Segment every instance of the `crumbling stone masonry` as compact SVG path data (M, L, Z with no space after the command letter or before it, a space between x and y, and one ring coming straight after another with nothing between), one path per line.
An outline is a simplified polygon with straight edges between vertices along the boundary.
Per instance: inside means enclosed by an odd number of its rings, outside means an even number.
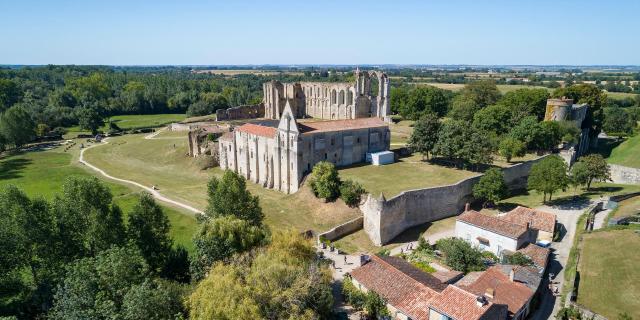
M256 105L251 105L239 106L226 109L221 109L216 111L216 121L232 120L247 119L264 118L264 105L265 104L261 103Z
M203 154L214 155L218 153L217 139L225 133L230 131L230 127L228 126L209 124L203 124L196 126L194 124L188 134L189 150L189 157L196 157Z
M377 117L389 122L390 108L390 84L388 76L384 73L376 71L363 72L355 70L355 83L302 82L296 83L283 83L274 80L263 84L264 117L271 119L280 119L285 105L288 101L295 117L300 118L310 117L329 120Z

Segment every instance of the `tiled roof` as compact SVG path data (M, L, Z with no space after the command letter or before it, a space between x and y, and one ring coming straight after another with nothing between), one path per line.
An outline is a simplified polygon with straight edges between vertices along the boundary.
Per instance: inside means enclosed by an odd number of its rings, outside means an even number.
M547 264L550 251L548 248L544 248L535 244L528 243L523 247L517 251L529 257L533 262L537 266L544 270Z
M260 125L250 123L246 123L236 128L237 131L245 132L251 134L265 137L274 138L277 131L277 128L273 127Z
M430 308L455 320L506 319L506 307L503 305L498 305L488 301L482 306L477 303L478 296L455 286L448 286L441 294L433 298L430 303Z
M444 283L452 283L461 278L462 278L463 274L463 273L458 271L452 270L446 271L442 270L444 271L437 271L431 274L431 275L439 280Z
M511 270L514 270L514 281L518 282L525 285L530 289L535 292L538 288L542 280L542 275L540 271L537 267L533 266L504 265L495 265L504 275L509 276Z
M499 266L494 266L485 271L478 279L469 285L459 286L463 289L477 295L483 295L490 289L494 290L493 298L487 297L492 303L507 305L510 314L512 315L516 313L530 300L534 293L534 291L524 284L516 281L511 281L508 274L504 273Z
M428 302L446 287L446 284L441 283L438 279L414 267L410 264L402 259L397 257L382 257L373 255L371 261L351 272L351 276L362 285L368 289L377 293L382 297L390 304L412 319L428 319L429 310L428 307Z
M460 286L462 287L467 286L471 284L477 280L483 273L482 271L473 271L475 272L470 272L468 273L461 279L455 283L456 286Z
M342 120L323 121L307 122L299 122L298 124L300 132L304 133L311 132L324 132L333 131L348 130L370 128L388 126L382 119L375 117L370 118L362 118Z
M468 210L457 217L458 220L492 232L514 239L517 239L528 231L525 225L516 224L493 216L482 214L473 210Z
M510 222L522 225L529 223L531 227L546 232L553 233L555 228L556 218L555 214L542 211L520 206L517 207L509 212L500 218Z

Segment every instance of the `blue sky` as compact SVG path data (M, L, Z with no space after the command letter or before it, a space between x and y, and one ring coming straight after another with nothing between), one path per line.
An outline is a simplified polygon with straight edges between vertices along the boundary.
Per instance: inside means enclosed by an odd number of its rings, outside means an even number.
M435 1L366 1L344 0L251 1L143 0L66 1L0 0L0 64L107 64L130 65L187 64L420 64L640 64L640 0L591 1L457 0Z

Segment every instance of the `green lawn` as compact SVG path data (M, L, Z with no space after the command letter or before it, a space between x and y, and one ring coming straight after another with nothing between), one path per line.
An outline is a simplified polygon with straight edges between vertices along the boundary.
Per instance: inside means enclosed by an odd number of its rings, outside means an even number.
M593 199L599 198L601 196L610 196L640 191L640 185L621 185L609 183L601 183L593 183L590 191L579 188L575 191L571 187L565 191L560 191L552 195L552 203L555 204L571 199L575 196L582 197L587 197ZM499 202L498 205L507 208L517 205L527 206L533 208L543 205L542 200L542 194L535 191L530 191L515 195L514 195Z
M471 171L462 170L431 164L422 160L421 155L414 155L409 157L403 158L392 164L377 166L367 164L357 165L351 167L339 169L340 176L344 179L348 178L360 182L365 188L369 192L378 197L382 191L387 199L392 197L406 190L453 184L461 180L479 174Z
M580 281L578 295L578 303L610 319L615 319L622 312L626 312L635 319L640 319L640 267L640 257L637 253L637 248L640 248L640 235L632 230L611 230L583 235L582 250L579 263Z
M612 217L619 217L632 215L640 213L640 195L635 197L631 198L619 202L618 206L613 212Z
M187 156L188 142L186 138L187 133L183 132L184 139L178 139L180 133L174 132L163 138L164 133L160 134L161 139L143 139L144 135L128 135L110 138L109 144L91 149L85 152L85 159L114 176L133 180L147 186L156 185L160 192L176 201L180 201L201 209L206 207L207 200L206 185L211 177L220 176L223 172L218 168L203 171L198 168L196 160ZM259 196L267 224L274 229L288 228L292 227L298 230L306 230L325 231L338 224L358 216L360 211L356 208L349 208L339 200L333 203L325 203L315 198L307 187L303 187L299 192L289 195L277 191L265 189L255 183L247 182L248 190Z
M635 136L629 138L613 149L607 160L609 163L638 168L640 168L640 134L636 134Z
M68 153L63 153L61 147L55 150L24 153L0 159L0 187L11 184L17 186L31 197L41 196L47 199L52 199L56 193L61 192L63 180L71 176L86 176L91 175L88 171L73 163L72 159L77 150L72 150ZM167 206L162 206L171 221L172 228L171 233L176 243L184 246L191 250L192 246L191 238L197 227L195 219L189 214ZM110 188L116 202L123 210L126 215L136 203L138 191L116 183L105 182Z
M113 116L105 120L105 125L100 129L104 131L108 130L108 122L111 121L117 124L120 128L125 130L132 129L152 127L158 127L172 123L182 121L186 119L186 114L150 114L148 115L121 115ZM69 128L69 132L79 132L83 131L77 126Z

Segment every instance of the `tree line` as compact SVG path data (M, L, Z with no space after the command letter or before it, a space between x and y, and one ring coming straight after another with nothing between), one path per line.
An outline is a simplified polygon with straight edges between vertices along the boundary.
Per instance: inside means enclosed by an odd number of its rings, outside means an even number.
M208 185L209 205L199 219L199 229L193 237L194 251L190 256L185 248L174 245L169 232L171 226L166 215L150 194L142 192L131 211L125 214L115 203L108 187L95 178L72 177L64 182L62 192L51 201L28 197L16 187L8 186L0 191L0 283L0 315L21 318L90 319L307 319L330 318L333 301L331 293L331 276L327 263L316 257L315 249L300 233L293 231L271 232L265 224L258 198L247 191L245 178L227 170L221 178L212 178Z

